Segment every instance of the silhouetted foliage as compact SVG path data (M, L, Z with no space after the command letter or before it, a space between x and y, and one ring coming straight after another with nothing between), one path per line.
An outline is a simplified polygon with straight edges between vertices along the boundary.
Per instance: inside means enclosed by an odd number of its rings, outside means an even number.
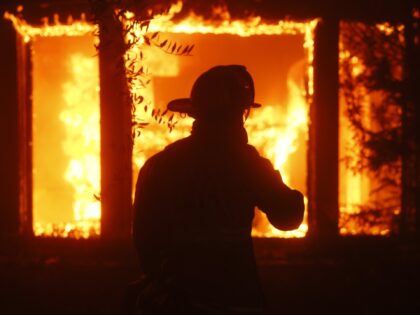
M118 23L121 28L121 35L125 42L124 51L124 69L121 69L127 79L129 93L129 97L132 107L132 116L133 138L140 135L142 129L149 125L149 122L145 119L138 118L135 114L137 108L142 108L145 114L150 116L156 122L160 124L166 124L170 131L178 123L173 114L168 114L168 110L161 110L153 106L141 93L151 81L150 77L152 74L148 72L147 68L142 62L144 59L144 53L142 49L142 45L155 47L170 55L183 56L190 56L194 47L193 44L186 45L177 43L161 36L160 32L149 32L149 27L155 15L168 14L171 6L176 1L138 1L108 0L90 0L95 24L100 24L102 19L107 18L111 18ZM138 47L137 53L125 54L125 53L134 47Z
M399 169L398 163L401 156L401 110L403 99L402 67L403 63L403 45L401 32L396 29L391 33L386 33L378 29L377 25L369 25L361 23L346 23L342 33L343 48L349 52L351 57L342 60L341 71L341 85L346 105L345 111L354 132L356 144L362 151L355 170L359 171L367 169L380 172L391 164ZM356 59L359 63L355 64Z
M365 206L361 209L362 217L371 222L379 220L378 211L384 216L392 216L391 228L394 232L401 228L401 219L394 209L401 209L401 215L405 215L403 191L408 189L405 185L403 168L408 166L407 155L415 154L407 149L407 144L414 135L413 130L407 131L412 113L407 104L411 101L407 91L407 76L406 35L403 24L394 25L388 24L342 23L342 29L341 40L343 57L341 61L340 77L341 90L345 100L345 112L350 122L354 137L355 152L361 152L347 157L347 165L357 172L365 172L374 177L377 184L370 192L372 196L384 190L391 192L390 197Z

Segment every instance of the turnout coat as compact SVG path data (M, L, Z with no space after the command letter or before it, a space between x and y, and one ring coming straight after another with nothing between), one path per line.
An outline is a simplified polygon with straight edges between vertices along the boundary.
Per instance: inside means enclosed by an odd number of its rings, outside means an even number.
M303 219L304 206L302 193L285 186L280 174L267 159L261 157L255 148L247 143L247 135L243 127L232 130L219 130L210 132L195 125L191 136L173 143L147 161L140 171L135 193L133 236L145 279L137 303L157 314L159 309L177 310L195 309L196 314L240 314L261 313L264 308L263 296L260 288L252 245L251 232L255 206L261 209L275 227L285 230L297 228Z

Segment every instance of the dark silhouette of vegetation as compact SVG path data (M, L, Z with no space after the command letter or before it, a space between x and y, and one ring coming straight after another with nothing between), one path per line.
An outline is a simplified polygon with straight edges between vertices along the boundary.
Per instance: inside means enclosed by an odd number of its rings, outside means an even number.
M123 55L132 48L142 43L146 46L156 47L168 54L179 56L190 56L194 47L193 44L186 45L178 43L162 37L159 32L149 32L149 27L155 15L168 14L171 5L174 1L137 1L109 0L91 0L92 15L95 23L99 25L103 19L111 19L117 22L121 35L124 40L124 51L120 53ZM143 96L141 92L150 82L151 73L149 73L147 67L143 66L144 54L141 49L134 54L126 54L123 69L116 69L116 71L123 71L127 79L129 98L132 108L133 138L139 136L142 129L149 125L148 120L140 118L135 115L137 108L142 108L145 114L149 114L158 124L166 124L171 131L177 123L174 114L169 114L167 110L163 110L156 108ZM110 31L106 29L99 30L105 32ZM132 87L140 87L140 89L135 89ZM101 47L107 47L107 42L106 44ZM127 40L127 35L130 35Z
M415 181L416 165L415 114L411 90L414 84L410 77L412 57L406 55L413 38L407 38L407 29L413 30L414 22L404 24L390 24L342 23L341 34L342 52L349 54L341 60L341 89L345 102L345 112L352 127L355 150L358 154L346 158L347 165L356 172L369 174L374 180L375 184L370 193L374 201L364 206L357 218L365 225L382 220L386 217L391 218L391 233L405 233L414 220L413 211L415 192L412 185ZM402 209L399 214L395 209ZM386 197L382 194L387 190Z

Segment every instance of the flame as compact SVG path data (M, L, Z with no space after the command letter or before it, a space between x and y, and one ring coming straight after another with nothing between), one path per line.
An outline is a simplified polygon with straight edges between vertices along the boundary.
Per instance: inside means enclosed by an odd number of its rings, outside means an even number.
M68 165L63 179L70 184L73 189L73 222L55 224L49 223L45 225L35 221L34 232L36 236L70 237L77 238L86 238L99 236L100 228L101 206L98 195L100 190L100 142L99 121L99 83L97 59L79 54L73 54L69 61L71 79L63 84L63 97L66 107L58 117L65 126L66 136L62 144L62 149L68 160Z
M339 209L340 213L340 234L345 235L367 234L372 235L389 235L391 231L388 223L384 223L379 220L373 224L366 226L360 223L357 219L363 213L363 206L368 204L371 198L369 196L372 189L374 178L370 175L364 172L355 172L352 168L353 165L348 166L343 162L349 158L357 161L362 154L361 148L357 145L354 132L349 121L344 112L345 108L345 100L341 98L340 103L340 157L341 161L339 166L340 170L340 195L339 201L340 205ZM339 42L339 60L341 65L346 63L349 64L352 78L356 81L358 77L366 71L366 66L361 58L350 53L346 48L342 41ZM366 87L358 85L355 89L359 101L363 108L363 122L365 126L372 126L370 105L373 100ZM404 42L403 34L404 28L404 24L393 25L387 22L375 25L378 30L387 36L397 33L401 42ZM393 209L394 215L398 215L400 209ZM387 221L383 217L382 221Z
M75 36L81 36L90 35L97 31L97 26L86 22L84 13L82 14L80 20L74 20L70 15L67 20L67 24L61 24L58 15L54 15L54 24L49 24L48 18L43 18L43 26L33 26L28 24L25 20L14 15L6 11L4 14L4 18L11 21L15 29L22 37L26 44L38 36L43 37Z
M191 11L188 17L180 21L172 21L173 16L182 10L182 2L178 1L177 3L171 6L167 14L159 14L154 16L147 28L142 27L135 19L135 15L131 12L126 12L124 23L131 26L133 30L126 34L126 42L137 43L129 48L126 53L126 60L133 60L140 55L145 43L142 35L154 32L181 34L229 34L244 37L259 35L291 35L304 34L304 47L307 51L308 73L308 89L309 95L313 95L314 90L313 83L313 67L314 45L314 31L320 19L313 19L309 21L300 22L281 20L274 24L262 22L261 17L251 17L246 20L231 20L228 11L219 12L217 7L215 10L218 16L222 16L224 19L216 24L211 20L207 20ZM137 87L135 83L130 86L133 90Z
M228 34L246 37L257 35L268 35L297 34L304 35L304 46L307 56L306 60L307 78L308 84L307 89L310 97L313 93L313 66L314 32L318 19L304 22L280 21L274 24L265 23L260 17L253 17L246 20L231 20L227 11L221 11L215 12L224 19L216 23L192 13L184 19L176 22L172 21L173 16L182 10L182 2L178 2L165 15L157 15L151 20L147 30L136 21L133 13L126 13L124 23L133 30L127 33L126 42L133 43L126 53L126 66L133 70L149 64L146 55L142 64L139 57L147 48L142 36L147 33L160 32L190 34ZM291 77L288 81L289 96L288 111L284 116L284 124L280 125L273 117L280 117L276 110L279 106L266 105L253 113L246 123L246 127L250 136L250 143L255 145L262 155L267 156L281 172L285 182L289 184L289 175L286 165L289 158L296 150L303 137L305 143L308 129L308 103L302 92L306 88ZM133 171L135 176L148 157L161 150L169 143L189 135L192 119L188 118L180 120L176 128L169 134L166 126L157 125L149 126L143 130L140 137L136 137L134 141ZM258 225L253 228L252 236L261 237L304 237L308 228L306 221L296 230L286 232L278 230L269 224L265 215L258 212ZM140 120L145 112L150 113L153 109L154 99L150 89L145 89L141 78L131 78L129 85L133 97L144 96L147 106L135 109L134 116L136 120ZM171 76L179 73L178 64L169 66ZM152 69L148 77L154 74Z
M347 214L356 214L360 212L360 207L365 201L363 190L366 189L367 179L359 173L356 173L342 163L340 166L342 191L340 198L340 213L341 217ZM340 115L340 137L341 141L346 147L344 150L342 147L341 151L342 158L348 155L355 157L359 156L361 152L358 148L355 141L353 132L350 124L343 111ZM351 67L351 74L355 79L364 72L365 67L362 61L356 56L352 56L348 50L345 50L342 43L340 43L340 52L339 57L341 62L348 61ZM340 234L355 234L351 231L356 231L357 227L346 224L340 224Z
M67 108L60 115L60 119L65 124L67 136L63 144L63 150L69 161L65 176L65 180L71 184L74 190L74 201L73 208L75 221L77 221L83 237L88 237L93 228L95 235L99 235L99 222L101 215L101 205L97 197L93 197L99 194L100 188L100 149L99 114L99 81L97 59L76 54L70 60L72 79L63 85L65 103Z
M390 24L392 23L386 22L384 23L382 23L376 24L376 28L386 35L388 36L395 33L396 32L398 33L402 33L404 30L404 26L403 24L395 25Z
M69 237L78 238L97 237L100 233L101 204L98 197L100 190L100 143L99 120L99 71L97 58L80 54L73 54L69 60L68 66L70 70L70 79L62 85L65 108L56 118L63 123L66 136L62 143L63 156L68 158L68 164L62 179L72 187L73 193L73 219L68 222L54 223L48 223L35 221L33 227L35 236ZM91 35L97 30L97 26L87 23L83 14L80 20L74 21L70 15L67 20L67 24L61 24L58 15L54 15L53 24L49 24L48 18L44 18L41 26L30 25L23 19L5 11L4 18L10 20L16 30L22 37L24 42L27 43L39 37L71 37ZM98 38L93 39L97 42Z

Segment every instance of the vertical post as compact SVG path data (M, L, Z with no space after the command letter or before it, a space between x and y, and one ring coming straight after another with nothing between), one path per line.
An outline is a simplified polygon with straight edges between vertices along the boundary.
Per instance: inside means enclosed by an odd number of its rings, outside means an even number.
M324 18L319 23L315 32L314 63L314 101L311 107L310 114L311 125L310 130L309 153L309 209L308 213L309 225L309 235L322 238L330 238L338 235L338 219L339 215L338 202L338 189L339 185L338 170L338 155L339 113L338 92L339 88L338 75L338 65L339 51L338 47L339 31L339 21L334 18Z
M400 232L402 237L410 237L415 235L419 236L419 171L419 160L418 149L419 145L418 138L418 120L419 122L418 109L420 100L418 88L418 83L420 78L419 47L420 34L419 17L414 17L414 11L408 10L404 27L404 35L405 41L404 50L404 70L405 98L402 105L402 170L401 179L402 183L401 206L401 219Z
M405 41L404 50L404 75L405 97L402 103L402 134L401 138L402 152L402 162L401 183L402 181L400 233L402 237L408 237L414 235L415 223L415 202L416 162L415 150L416 144L414 124L415 114L415 92L418 82L414 81L414 76L415 68L413 67L415 62L414 45L414 35L413 22L410 16L408 16L404 28L404 35Z
M102 204L101 237L108 239L126 238L130 236L131 228L131 155L132 150L131 131L131 106L128 100L127 86L125 77L123 56L124 50L124 42L120 22L114 18L112 8L108 7L100 18L100 44L99 48L101 125L101 200Z
M6 239L16 236L19 232L19 180L18 171L19 167L18 130L18 112L17 83L18 81L16 69L17 64L16 43L16 34L10 22L5 20L0 15L0 38L2 45L0 52L0 69L2 69L0 75L0 97L1 101L0 112L0 143L1 151L0 176L0 239Z
M19 151L19 220L20 226L19 230L21 235L29 236L33 236L33 196L32 192L33 182L32 145L33 141L32 134L32 67L31 52L32 48L30 43L25 43L22 37L18 35L16 40L17 54L18 96L18 105Z
M420 5L416 6L415 11L413 7L413 15L414 19L413 26L413 35L414 42L413 53L414 55L412 60L413 72L413 82L412 80L414 96L413 94L414 106L414 125L418 127L414 127L415 139L415 169L416 173L415 182L415 207L416 215L415 213L416 227L415 225L416 230L417 242L420 242L420 138L419 134L420 122L420 91L418 88L414 88L420 81L420 12ZM416 11L418 13L417 17L414 16Z

